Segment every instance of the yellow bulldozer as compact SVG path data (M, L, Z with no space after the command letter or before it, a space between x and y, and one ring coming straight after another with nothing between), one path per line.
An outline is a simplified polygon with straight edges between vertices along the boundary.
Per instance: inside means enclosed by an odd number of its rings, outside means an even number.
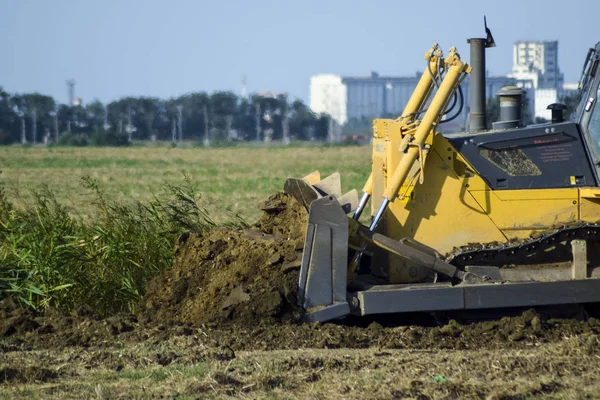
M395 119L377 119L373 120L372 171L360 199L356 190L342 195L339 174L321 180L317 172L301 179L289 178L283 189L307 207L309 216L299 281L299 291L308 321L326 321L350 315L475 310L600 302L600 143L600 106L595 105L600 94L600 43L590 50L585 61L579 87L579 104L569 121L562 115L567 106L556 103L548 106L552 113L552 122L525 126L523 119L524 90L514 85L499 90L500 117L487 128L486 112L485 51L496 44L486 25L486 38L470 38L470 63L464 62L454 47L445 57L437 44L425 54L426 66L401 116ZM470 98L468 132L445 134L439 133L439 125L446 121L453 104L463 103L462 82L470 74ZM370 199L372 212L369 226L358 222Z

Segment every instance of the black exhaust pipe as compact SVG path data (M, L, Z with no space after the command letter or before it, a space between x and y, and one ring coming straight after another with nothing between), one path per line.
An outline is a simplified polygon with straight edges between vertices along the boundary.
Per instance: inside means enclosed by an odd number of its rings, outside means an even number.
M473 38L466 40L470 45L470 65L472 69L470 76L470 103L469 132L479 132L487 129L486 112L486 72L485 49L491 47L495 47L495 43L490 30L488 29L485 16L484 17L484 22L486 33L486 38Z
M485 45L486 39L480 38L472 38L467 41L470 43L470 63L472 70L470 77L470 105L469 132L475 132L485 130L487 126L486 122L486 87L485 64Z

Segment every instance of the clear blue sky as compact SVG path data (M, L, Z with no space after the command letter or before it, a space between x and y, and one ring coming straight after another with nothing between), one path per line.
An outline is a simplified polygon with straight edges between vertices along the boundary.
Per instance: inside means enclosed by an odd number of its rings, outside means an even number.
M248 91L274 90L307 100L309 77L317 73L332 73L346 75L366 75L373 71L393 75L412 75L423 67L422 54L436 41L446 50L453 44L468 61L466 37L484 37L483 18L485 13L498 46L488 52L488 69L493 75L509 73L512 62L512 43L517 40L559 40L559 65L567 81L576 81L587 49L600 40L600 0L514 0L492 1L312 0L212 0L0 0L0 85L10 92L38 92L51 95L64 103L67 98L65 80L71 78L77 80L76 95L88 102L96 98L106 102L128 95L143 95L167 98L192 91L232 90L239 93L242 75L246 75Z

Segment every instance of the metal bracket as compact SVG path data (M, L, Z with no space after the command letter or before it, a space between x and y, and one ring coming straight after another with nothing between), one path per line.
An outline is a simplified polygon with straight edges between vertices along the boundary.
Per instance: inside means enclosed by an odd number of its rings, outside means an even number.
M577 239L571 241L571 246L573 258L572 265L572 279L587 279L587 244L585 240Z

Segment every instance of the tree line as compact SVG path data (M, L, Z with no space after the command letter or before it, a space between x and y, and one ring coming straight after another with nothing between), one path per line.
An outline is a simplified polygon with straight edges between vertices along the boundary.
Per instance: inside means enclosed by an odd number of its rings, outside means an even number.
M212 142L231 141L265 141L278 140L286 142L293 140L326 140L332 136L332 119L326 114L315 114L300 100L289 101L286 95L270 96L253 95L243 99L232 92L218 91L211 94L204 92L196 92L165 100L154 97L127 97L105 104L97 100L84 105L59 104L53 97L37 93L23 94L11 94L0 88L0 144L22 143L97 144L127 144L134 140L161 140L165 141L198 140L208 145Z

